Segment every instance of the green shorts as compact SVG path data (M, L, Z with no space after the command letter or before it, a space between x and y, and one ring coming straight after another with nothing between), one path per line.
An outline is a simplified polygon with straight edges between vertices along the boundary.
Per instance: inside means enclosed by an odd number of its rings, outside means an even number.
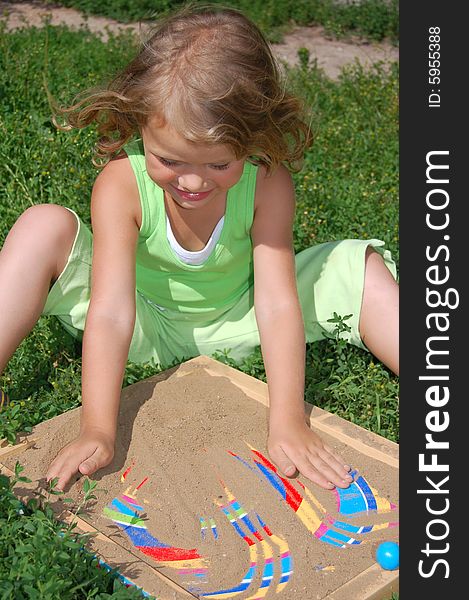
M210 355L217 351L230 350L229 356L237 360L249 355L260 342L253 304L253 289L242 295L235 305L214 322L197 322L185 319L182 313L157 306L137 290L136 295L136 322L128 357L131 362L144 363L152 360L163 367L201 354ZM352 331L342 333L343 338L364 349L358 330L364 283L366 248L371 246L382 255L389 270L396 278L396 268L389 251L383 248L384 242L375 239L367 240L356 240L352 239L318 244L299 253L296 257L297 285L304 319L306 340L310 342L324 339L324 332L333 332L335 324L327 322L336 312L339 316L352 315L346 322ZM72 210L78 220L78 231L66 266L50 290L42 315L56 315L69 333L78 339L82 338L90 296L92 245L92 233Z

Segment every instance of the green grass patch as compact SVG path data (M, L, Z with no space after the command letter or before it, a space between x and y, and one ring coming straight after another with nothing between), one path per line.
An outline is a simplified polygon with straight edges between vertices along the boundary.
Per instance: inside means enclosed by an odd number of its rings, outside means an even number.
M45 78L53 95L67 104L79 90L105 80L120 65L124 65L132 54L136 43L129 34L112 35L106 44L85 29L75 33L63 27L50 27L26 29L8 34L0 30L0 129L2 136L0 151L0 245L19 215L31 204L56 203L75 209L89 225L90 190L98 171L90 164L95 137L93 128L77 132L60 132L53 127L43 83ZM290 71L291 83L313 108L316 142L306 156L304 169L294 177L298 201L294 238L296 251L322 241L355 237L383 239L398 262L398 69L377 65L367 72L357 65L345 69L339 81L330 81L314 64L309 67L303 59L303 66ZM19 517L20 507L11 492L11 481L0 477L0 553L9 560L0 561L0 582L21 591L20 597L55 599L135 597L132 590L118 589L113 579L100 570L79 550L80 542L70 538L68 548L45 507L31 506ZM0 436L13 441L18 432L27 431L36 424L79 405L81 398L81 347L52 317L43 317L16 352L0 380L0 387L10 394L13 403L0 414ZM398 379L368 354L343 343L338 320L335 336L307 347L306 400L392 440L398 441ZM265 381L265 373L259 349L239 365L222 348L217 358ZM127 363L124 387L172 365L136 365ZM43 582L40 595L27 595L36 580ZM63 568L63 578L49 576Z
M340 37L351 35L356 35L372 40L380 40L387 38L396 43L399 35L399 7L398 0L354 0L347 2L330 0L212 0L212 4L219 4L240 9L261 27L272 42L281 40L282 34L295 25L322 25L328 34ZM177 8L185 4L185 0L120 0L102 0L98 2L91 0L61 0L58 4L77 9L89 15L99 15L109 17L122 22L129 22L141 20L148 21ZM49 4L57 5L56 0L50 0ZM193 4L206 4L195 0Z

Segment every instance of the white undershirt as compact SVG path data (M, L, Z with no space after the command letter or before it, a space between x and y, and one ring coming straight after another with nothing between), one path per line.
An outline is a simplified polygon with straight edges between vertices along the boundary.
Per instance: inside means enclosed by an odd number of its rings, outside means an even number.
M210 255L218 241L220 237L224 222L224 216L218 221L205 247L199 251L188 251L179 244L174 235L171 226L168 216L166 216L167 230L167 239L173 251L180 260L186 264L193 265L200 265L204 263Z

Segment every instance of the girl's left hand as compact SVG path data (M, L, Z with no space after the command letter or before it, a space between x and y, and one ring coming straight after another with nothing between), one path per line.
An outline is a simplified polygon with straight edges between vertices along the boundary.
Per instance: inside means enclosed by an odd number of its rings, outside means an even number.
M311 430L304 420L282 418L276 423L271 422L268 443L268 451L272 460L282 473L289 477L293 477L297 471L324 489L331 489L335 487L346 488L352 483L353 478L348 472L351 468L344 464L322 440L316 433Z

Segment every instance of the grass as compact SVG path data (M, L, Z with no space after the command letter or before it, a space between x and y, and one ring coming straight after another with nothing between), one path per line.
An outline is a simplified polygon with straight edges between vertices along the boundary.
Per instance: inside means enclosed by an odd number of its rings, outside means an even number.
M398 0L354 0L347 2L332 0L212 0L212 3L238 8L259 24L270 40L276 42L282 40L282 35L294 25L305 25L318 24L323 26L328 34L340 37L354 35L371 40L380 40L387 38L397 44L399 33ZM102 0L98 2L91 0L60 0L58 4L77 9L89 15L99 15L109 17L124 22L153 19L157 15L176 8L185 3L185 0L120 0ZM56 0L48 0L44 3L57 4ZM195 0L194 4L203 3Z
M44 76L53 95L68 103L76 91L104 80L131 56L134 42L128 33L110 37L106 45L85 29L78 32L48 26L44 29L26 29L13 33L0 32L0 131L2 135L0 154L0 245L18 216L31 204L53 202L72 207L89 223L89 193L97 172L90 162L94 140L94 130L64 133L53 128L43 85ZM381 64L366 72L357 65L346 69L338 82L329 81L318 68L304 65L291 71L291 83L305 96L315 115L316 143L306 157L303 170L294 176L298 200L294 237L296 251L321 241L353 237L382 238L399 261L398 229L398 138L398 67L386 71ZM127 590L114 578L95 568L96 562L81 549L85 541L69 532L63 540L59 533L61 526L54 521L46 504L21 507L11 491L13 482L2 476L0 480L0 556L7 559L0 562L0 598L74 599L79 598L135 598L135 590ZM12 358L0 381L0 386L13 398L9 407L0 413L0 436L13 442L18 432L29 430L36 424L80 404L81 347L53 318L43 317ZM335 336L307 347L306 400L392 440L398 441L398 379L370 355L345 344L339 334L346 322L338 319ZM237 365L226 351L216 357L260 379L266 379L260 350ZM138 365L128 362L123 385L133 383L171 365Z

